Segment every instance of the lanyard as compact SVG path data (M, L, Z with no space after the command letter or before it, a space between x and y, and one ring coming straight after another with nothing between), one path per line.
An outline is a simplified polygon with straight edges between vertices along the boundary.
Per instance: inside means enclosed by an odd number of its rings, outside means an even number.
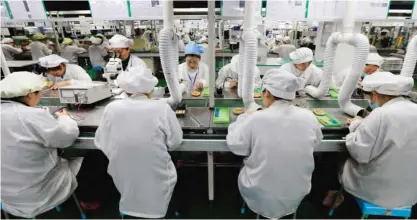
M190 74L188 74L188 77L191 83L193 83L191 85L193 88L196 81L197 77L198 79L199 69L197 69L197 71L195 75L194 80L192 80Z

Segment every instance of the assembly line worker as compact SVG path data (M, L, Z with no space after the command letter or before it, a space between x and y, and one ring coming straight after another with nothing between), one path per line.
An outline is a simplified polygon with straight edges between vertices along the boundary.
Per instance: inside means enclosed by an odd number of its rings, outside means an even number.
M268 44L268 48L269 52L274 52L275 49L279 46L283 44L283 39L282 35L276 35L275 40L271 40L273 41Z
M117 34L116 33L109 41L111 47L113 51L116 55L116 57L119 57L122 61L122 65L123 71L129 71L127 70L134 67L141 68L146 68L146 64L143 60L136 56L132 56L130 47L132 47L134 43L132 39L128 39L127 37Z
M104 40L100 37L91 37L90 40L92 44L89 48L88 53L89 51L89 55L90 61L93 67L99 67L102 69L104 68L106 64L106 60L108 57L108 53L104 46L103 45Z
M57 89L61 87L78 84L87 84L92 83L91 77L87 74L85 70L79 66L75 64L69 64L67 60L55 54L53 54L39 59L41 66L47 68L48 80L53 83L52 89Z
M191 41L184 47L185 59L186 61L178 66L178 76L180 83L184 83L189 90L201 90L208 85L208 81L209 73L208 66L204 62L200 61L202 52L204 54L204 50L202 46L195 43L195 42Z
M81 166L82 158L77 158L73 160L68 160L58 157L57 149L71 146L79 134L77 123L71 119L65 111L60 112L55 114L56 120L47 109L35 107L40 100L42 89L47 85L41 76L28 72L13 72L0 82L1 100L1 108L0 112L1 124L1 195L2 209L11 214L19 217L30 218L52 209L61 204L68 199L77 187L76 176Z
M231 63L228 64L222 67L219 72L218 77L216 80L216 88L235 88L237 87L238 79L238 70L243 68L243 65L239 65L239 55L234 55L232 58ZM261 88L262 84L262 82L260 76L259 70L260 69L256 68L255 85L254 89L255 88Z
M286 36L285 36L282 41L284 43L280 45L279 46L274 48L273 51L275 53L279 54L279 57L282 58L286 59L290 58L290 53L296 50L296 48L295 46L291 44L291 40L290 37Z
M318 87L322 79L323 71L312 63L313 57L313 53L311 49L303 47L298 49L290 54L290 59L291 57L292 62L282 65L279 69L293 74L300 79L300 88L304 88L305 86L310 85Z
M144 218L163 218L166 214L177 179L177 173L168 151L178 148L182 141L182 130L175 114L165 101L151 99L152 90L156 86L158 81L148 68L132 68L127 72L119 75L117 79L120 87L126 91L129 97L110 103L106 107L95 137L95 145L102 150L109 160L108 172L112 177L117 189L121 193L120 212L126 215Z
M101 44L106 50L110 50L111 49L110 44L106 37L102 34L98 34L94 37L99 38L103 40Z
M5 38L1 41L1 45L4 56L6 60L15 60L14 56L23 52L22 49L18 48L15 47L15 43L13 39L11 38Z
M292 74L284 71L275 69L267 72L263 79L263 90L262 94L263 104L266 109L255 112L249 111L238 117L237 121L230 125L227 137L227 143L231 151L238 155L247 157L244 161L244 165L238 177L239 190L248 206L253 211L267 218L277 218L294 213L302 200L310 192L312 173L314 169L313 151L323 138L320 126L312 112L295 106L290 102L295 99L296 92L299 88L299 80Z
M377 53L369 53L367 59L366 64L362 73L361 74L361 81L365 76L370 75L378 71L384 61L383 57L382 57ZM347 68L335 74L333 78L333 87L337 88L341 87L347 75L351 73L351 68Z
M345 190L355 196L373 204L391 209L400 207L411 206L417 203L417 178L415 174L417 169L417 127L415 123L417 119L417 105L404 98L412 89L414 83L412 78L396 75L389 72L377 72L364 78L362 85L364 91L368 93L372 104L379 106L364 119L355 116L349 127L351 133L347 135L346 140L347 149L351 157L344 165L342 176L342 183Z
M78 56L83 53L84 53L88 52L83 48L79 47L75 45L74 44L73 40L69 38L64 38L62 43L63 47L61 50L60 54L62 58L66 59L72 64L77 64L78 62Z
M45 44L46 40L45 36L39 33L38 33L33 36L33 42L29 44L29 46L31 50L32 60L39 60L39 58L52 54L52 50L48 48L49 47Z

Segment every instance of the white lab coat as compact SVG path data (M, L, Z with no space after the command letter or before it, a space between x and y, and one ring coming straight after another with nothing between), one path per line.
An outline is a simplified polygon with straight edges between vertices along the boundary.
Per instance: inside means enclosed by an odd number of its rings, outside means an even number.
M182 130L174 112L166 102L158 100L148 100L146 96L142 95L135 96L115 101L106 106L99 126L96 133L95 140L95 145L102 150L109 160L108 172L112 177L115 184L118 190L121 194L121 198L119 208L122 213L132 216L146 218L163 218L166 214L171 197L177 180L177 176L175 167L167 150L173 150L179 147L182 141Z
M221 68L218 74L218 78L216 80L216 88L223 88L223 83L225 88L230 88L230 80L238 80L238 73L232 70L232 64L229 63ZM260 73L258 68L256 68L255 84L254 88L258 88L262 87L262 82L260 77Z
M145 62L143 60L136 56L132 55L130 55L130 59L128 65L127 64L127 69L123 71L127 71L131 68L134 67L143 68L147 68L147 66Z
M70 81L71 86L72 85L80 85L92 83L92 80L85 70L76 64L64 64L66 65L66 69L65 73L63 77L57 77L50 75L47 76L48 80L54 83L65 81Z
M272 39L268 45L268 48L269 52L274 52L275 54L274 49L275 48L276 48L284 43L280 42L277 44L274 38L273 41Z
M188 90L192 91L195 85L199 82L203 83L203 87L207 87L208 85L209 77L209 73L208 66L204 62L200 61L199 66L197 72L189 72L186 62L179 64L178 69L178 76L179 80L183 80L183 82L186 86L187 90ZM194 85L191 83L194 82ZM197 77L197 79L194 78Z
M39 58L52 54L52 50L51 50L43 43L38 41L34 41L28 45L31 49L32 60L39 60Z
M416 173L417 167L417 126L413 123L417 121L417 105L401 97L399 97L386 102L383 106L372 111L370 115L364 119L357 129L346 137L346 145L351 157L345 164L343 171L342 180L344 189L351 194L364 200L383 207L390 208L395 208L407 206L411 206L417 203L417 177Z
M62 49L60 53L61 57L65 58L66 59L71 63L73 64L77 64L78 62L78 56L83 53L85 53L87 52L84 48L78 47L74 45L65 45Z
M89 48L89 56L92 66L99 66L103 68L105 67L106 63L107 62L103 59L108 55L108 53L104 47L105 46L99 45L91 45Z
M284 70L288 72L293 73L296 77L301 78L305 81L304 87L308 85L314 86L317 87L319 86L323 76L323 70L311 63L310 65L306 70L302 72L296 69L293 63L292 62L284 64L280 68L280 70Z
M282 44L282 45L275 47L272 50L273 53L275 53L279 54L279 57L282 58L290 58L289 54L297 49L296 48L294 45L290 44Z
M22 53L22 49L11 46L13 45L5 44L1 44L3 53L6 60L15 60L14 55Z
M1 108L1 194L2 209L13 215L26 218L32 218L40 214L53 208L67 200L75 190L77 186L76 175L80 169L82 158L70 161L70 162L57 156L57 148L64 148L73 144L79 134L77 123L67 116L59 117L57 121L48 111L44 109L31 107L15 102L2 101Z
M313 155L314 147L318 145L323 138L320 126L312 112L295 106L288 101L281 100L276 102L267 109L256 112L251 115L244 114L238 117L237 121L230 125L227 138L227 143L233 153L247 157L244 161L244 165L238 177L238 185L241 194L250 209L265 217L278 218L295 212L299 204L310 191L312 173L314 169L314 160Z

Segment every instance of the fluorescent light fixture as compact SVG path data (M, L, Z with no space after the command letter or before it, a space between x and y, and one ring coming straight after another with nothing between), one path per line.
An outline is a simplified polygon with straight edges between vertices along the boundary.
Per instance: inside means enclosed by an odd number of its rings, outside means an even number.
M399 20L410 19L410 17L396 16L390 16L386 18L389 19L398 19Z
M91 14L91 11L89 10L77 10L75 11L59 11L59 14L62 15L71 15L86 14ZM46 12L49 14L56 15L57 11L49 11L51 12Z
M412 10L398 9L391 9L390 8L389 13L406 13L411 14L412 12Z
M209 10L206 8L178 8L174 9L174 12L206 12ZM216 8L215 12L216 11L220 11L220 9Z

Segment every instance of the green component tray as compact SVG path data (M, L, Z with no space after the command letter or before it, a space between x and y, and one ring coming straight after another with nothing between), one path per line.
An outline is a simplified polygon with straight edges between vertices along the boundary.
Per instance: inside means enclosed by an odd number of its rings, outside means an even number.
M341 127L341 123L336 119L328 114L326 113L322 116L315 115L319 123L323 125L325 127Z
M262 88L257 88L253 91L256 93L262 93Z
M209 88L207 87L205 87L202 92L202 96L205 97L209 97L210 92L209 94Z
M334 99L338 99L339 91L339 89L337 89L331 88L333 89L329 89L329 95Z
M225 107L221 107L219 108L215 108L214 112L213 123L216 124L229 124L230 122L230 109Z

